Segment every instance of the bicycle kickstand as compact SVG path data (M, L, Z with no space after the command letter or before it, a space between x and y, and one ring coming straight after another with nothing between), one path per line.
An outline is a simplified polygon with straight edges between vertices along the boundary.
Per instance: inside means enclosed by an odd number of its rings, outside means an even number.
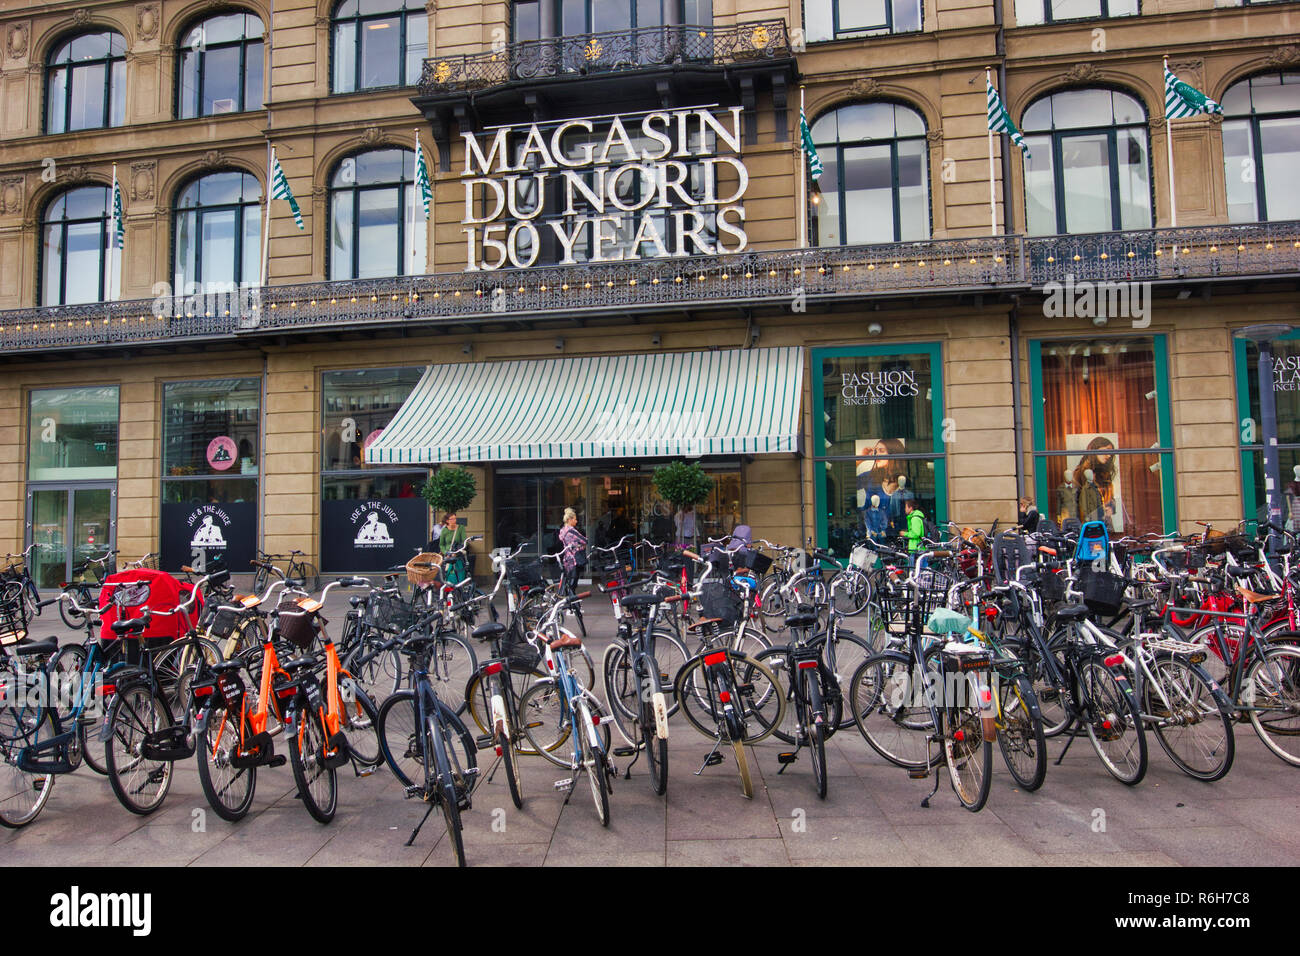
M933 787L929 794L921 801L921 807L929 809L930 801L938 791L940 784L940 777L942 770L942 765L936 765L935 770L935 782ZM925 775L924 771L920 774L912 774L923 779ZM929 759L929 747L927 744L927 763Z
M1067 726L1063 735L1068 737L1066 746L1064 747L1055 764L1059 766L1063 760L1065 756L1077 735L1071 732L1074 728L1076 722L1072 720Z
M416 826L412 832L410 837L404 846L412 846L420 830L426 821L436 805L436 801L429 801L427 810L424 816Z
M699 769L693 773L700 776L706 767L716 765L722 762L722 755L718 753L720 747L722 742L722 738L720 735L712 749L707 756Z

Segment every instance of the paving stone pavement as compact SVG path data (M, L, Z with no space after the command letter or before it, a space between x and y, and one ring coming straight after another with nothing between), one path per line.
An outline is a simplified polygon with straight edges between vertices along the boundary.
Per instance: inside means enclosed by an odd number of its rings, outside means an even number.
M785 746L771 739L748 748L756 793L745 799L732 756L696 775L711 744L680 718L672 723L667 797L654 796L642 761L614 785L609 829L600 827L589 791L581 785L568 802L552 785L564 772L537 757L521 761L524 809L514 809L502 773L482 782L464 819L467 861L475 866L604 865L1081 865L1085 866L1294 865L1300 862L1300 772L1269 754L1247 725L1238 725L1236 762L1226 779L1210 785L1180 774L1152 739L1149 772L1139 786L1128 788L1108 775L1086 740L1078 740L1059 767L1055 764L1065 740L1048 741L1051 760L1045 786L1032 795L1017 788L995 749L992 790L985 810L973 815L961 807L945 777L928 810L920 805L934 780L918 781L878 757L852 727L828 740L829 790L826 800L817 799L806 755L780 775L776 755ZM326 827L314 822L297 801L290 767L259 771L253 809L243 821L229 825L209 810L192 760L177 765L168 799L158 812L143 818L121 808L104 779L86 767L60 778L41 817L22 830L0 830L0 863L11 865L121 866L214 864L447 866L453 859L439 814L430 817L412 847L404 845L424 808L406 799L386 768L364 779L340 768L338 816ZM614 626L603 597L588 601L589 648L597 664ZM34 635L71 637L50 607L35 624ZM347 596L333 592L325 613L333 621L341 621Z

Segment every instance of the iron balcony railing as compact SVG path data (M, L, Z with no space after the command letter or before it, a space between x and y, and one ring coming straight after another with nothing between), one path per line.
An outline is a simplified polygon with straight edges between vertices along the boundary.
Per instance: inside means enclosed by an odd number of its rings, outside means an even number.
M672 309L861 300L884 296L1039 291L1049 283L1113 282L1194 283L1242 277L1300 277L1300 221L1211 226L1072 236L1031 237L1010 236L739 253L715 256L283 285L229 293L0 311L0 346L5 352L214 340L247 334L422 323L564 318Z
M793 56L785 20L775 19L727 26L661 25L632 30L521 41L479 54L426 58L418 88L423 96L482 89L518 80L534 81L540 79L644 69L685 64L712 65Z

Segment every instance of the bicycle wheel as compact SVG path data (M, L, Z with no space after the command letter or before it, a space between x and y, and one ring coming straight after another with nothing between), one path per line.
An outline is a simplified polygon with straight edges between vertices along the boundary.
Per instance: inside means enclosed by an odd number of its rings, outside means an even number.
M112 790L124 807L136 814L147 815L160 807L169 790L174 766L173 762L146 759L141 753L144 738L149 734L173 725L171 713L164 700L147 685L137 684L116 690L108 717L110 735L106 749L108 776Z
M646 704L640 722L641 738L646 753L653 791L658 795L665 795L668 781L668 740L658 736L652 705Z
M415 692L411 690L401 690L389 697L379 709L378 724L380 747L385 761L402 788L421 787L425 778L425 751L421 745L420 735L422 731L418 724Z
M556 766L567 768L572 766L571 752L565 745L572 731L573 718L565 704L562 690L552 680L544 680L536 683L521 696L518 706L518 724L527 742L527 747L521 745L520 751L525 755L540 755Z
M1300 649L1285 644L1258 648L1259 658L1247 668L1242 687L1241 701L1245 705L1250 722L1263 743L1278 757L1290 764L1300 766Z
M1058 632L1047 641L1048 652L1052 654L1057 670L1064 680L1061 686L1053 683L1046 666L1041 659L1038 647L1031 641L1024 644L1021 659L1025 661L1032 679L1032 689L1039 703L1045 737L1051 738L1064 732L1071 722L1071 692L1065 675L1069 673L1065 660L1065 649L1067 638L1065 632Z
M1021 788L1032 793L1043 785L1047 769L1047 759L1045 737L1042 720L1031 682L1024 676L1018 674L1012 677L1002 677L998 682L1000 715L997 730L998 745L1010 773Z
M815 721L804 704L804 717L802 721L807 737L807 744L813 768L814 779L818 797L825 800L828 788L828 778L825 749L825 738L826 724ZM805 678L805 680L813 680L817 678Z
M784 719L786 708L785 692L778 678L767 665L755 659L728 651L737 695L741 700L738 718L745 721L754 720L759 728L758 732L747 731L744 740L752 744L772 734ZM703 655L691 660L677 675L675 692L683 713L694 728L704 736L719 740L724 734L723 728L725 713L721 701L717 701L708 679Z
M518 756L513 741L513 732L503 728L497 732L496 743L501 755L507 779L507 783L513 804L520 810L523 806L523 798L520 785L520 775L518 765Z
M449 754L440 747L438 741L445 741L444 732L437 719L431 716L426 721L424 752L433 756L437 777L437 781L427 781L425 790L435 787L443 814L446 829L452 848L456 866L462 868L466 866L460 810L460 797L451 767Z
M780 589L784 583L783 579L769 575L760 584L759 613L763 622L764 629L770 632L783 630L785 626L784 622L787 613L786 600Z
M582 768L588 780L599 821L603 827L608 827L610 822L608 775L608 764L605 750L590 743L593 736L598 736L599 732L585 701L579 707L582 730L581 740Z
M1178 768L1193 778L1209 782L1222 778L1231 767L1235 753L1235 738L1231 715L1233 709L1225 696L1200 667L1182 658L1160 653L1151 664L1152 678L1142 681L1142 710L1161 747Z
M356 762L364 768L378 767L383 761L378 728L378 710L372 699L353 678L343 673L339 678L339 687L343 705L343 719L342 728L346 735L349 749Z
M310 710L296 715L288 730L290 759L298 794L309 814L320 823L327 824L333 819L337 806L337 774L335 768L324 766L324 756L327 734L318 711Z
M161 649L154 657L154 670L163 699L173 711L179 711L189 705L189 687L200 666L199 658L201 654L207 668L224 660L220 648L213 642L204 638L194 637L181 639Z
M348 655L342 665L358 682L374 702L380 702L401 688L403 673L402 657L397 647L381 650L383 642L379 636L369 632Z
M1088 735L1104 766L1114 777L1127 785L1136 785L1145 775L1148 759L1146 742L1139 710L1126 682L1122 683L1098 655L1082 662L1078 678L1080 702Z
M54 775L25 772L18 767L16 758L23 749L53 736L52 716L44 706L0 706L0 826L13 829L24 826L35 820L47 802L54 785ZM0 687L5 687L7 700L14 696L8 692L18 677L11 672L0 673Z
M476 654L464 639L449 631L443 631L438 636L429 661L428 676L437 696L449 709L458 714L463 713L467 705L465 691L470 679L478 669Z
M978 701L978 687L973 675L967 675L959 699L947 701L947 705L939 709L940 731L944 746L944 755L949 771L951 783L963 806L972 812L980 811L987 801L992 775L992 743L984 737Z
M298 565L298 575L305 583L305 589L314 594L321 589L320 575L318 570L315 565L308 563L302 563Z
M239 715L228 711L223 705L214 702L206 726L197 743L198 772L204 794L215 813L225 821L236 822L246 815L253 801L256 783L256 767L236 768L231 763L231 758L236 752L240 742Z
M71 644L60 648L50 660L46 670L49 675L52 707L65 728L71 723L73 714L79 712L76 722L76 749L87 766L100 775L108 773L104 745L99 741L94 713L101 704L96 700L94 687L86 683L89 675L84 672L88 653L85 645Z
M269 583L270 573L269 569L263 565L259 565L253 580L253 593L260 596L264 594Z
M835 609L846 616L855 616L865 610L871 600L872 592L869 578L855 567L837 573L831 580L831 591L834 596Z
M889 762L909 770L918 770L936 766L942 755L930 753L929 739L934 730L931 714L925 704L924 683L908 656L895 650L871 656L861 664L851 679L848 699L858 730L873 750Z
M74 609L68 601L60 600L58 604L60 617L68 628L78 630L84 627L85 621L85 615L81 612ZM84 607L89 606L91 599L88 594L74 588L70 590L76 603Z

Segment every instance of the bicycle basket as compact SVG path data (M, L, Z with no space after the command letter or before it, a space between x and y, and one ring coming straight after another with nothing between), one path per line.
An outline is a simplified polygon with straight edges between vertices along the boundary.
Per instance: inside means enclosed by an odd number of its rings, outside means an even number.
M440 573L440 566L443 559L441 554L429 552L420 552L409 560L406 566L408 581L415 586L427 585L437 581Z
M657 566L658 570L669 577L675 583L680 580L684 569L688 587L693 587L695 578L694 565L682 554L670 554L660 558Z
M860 570L869 570L874 566L876 559L875 553L870 549L862 545L858 545L852 549L849 559L849 564L854 567Z
M295 599L287 597L282 599L277 608L278 629L280 636L303 651L310 648L318 631L317 614L313 611L305 611L298 606Z
M511 583L517 587L531 588L544 586L547 582L540 560L524 562L509 559L506 563L506 573Z
M3 595L0 599L0 646L15 644L26 638L28 625L26 610L23 600L21 587L6 586Z
M951 640L942 648L942 658L945 671L952 672L964 672L990 669L992 665L992 656L990 650L974 645Z
M111 596L112 603L119 608L140 607L148 602L150 594L150 582L146 580L118 583L114 585Z
M416 617L414 609L403 600L399 594L376 591L371 593L367 608L367 623L376 628L393 633L399 633L415 623Z
M949 590L954 585L954 578L944 573L928 569L920 572L912 596L913 605L918 609L922 619L927 618L937 609L946 605Z
M741 596L728 584L721 582L706 581L702 587L699 602L702 616L706 618L717 618L726 624L733 624L740 620L743 610Z
M515 632L511 631L503 636L502 649L511 670L515 672L527 673L536 669L541 664L541 653L525 640L515 638Z
M1043 599L1048 602L1063 602L1066 598L1066 579L1064 575L1053 572L1046 572L1039 579L1040 592Z
M221 607L216 610L211 619L208 629L208 637L214 639L224 639L229 637L234 631L239 619L239 611L234 608Z
M754 549L742 548L734 552L732 558L733 566L751 570L760 576L767 573L770 569L772 564L772 558Z
M1123 604L1126 585L1123 577L1106 572L1084 570L1080 575L1080 588L1083 592L1085 605L1096 614L1104 616L1114 616L1120 613Z

